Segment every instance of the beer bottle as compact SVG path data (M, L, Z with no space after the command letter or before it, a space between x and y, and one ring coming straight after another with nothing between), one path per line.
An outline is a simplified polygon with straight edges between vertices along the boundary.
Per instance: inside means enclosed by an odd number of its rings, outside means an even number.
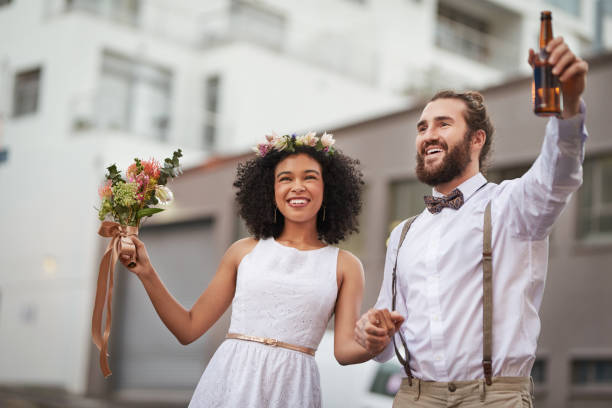
M547 44L553 39L552 28L552 17L550 11L541 11L541 23L539 41L539 55L536 55L534 66L534 74L532 86L532 94L534 113L538 116L559 116L561 113L561 95L560 82L557 76L552 74L552 66L548 61L549 54L546 50Z

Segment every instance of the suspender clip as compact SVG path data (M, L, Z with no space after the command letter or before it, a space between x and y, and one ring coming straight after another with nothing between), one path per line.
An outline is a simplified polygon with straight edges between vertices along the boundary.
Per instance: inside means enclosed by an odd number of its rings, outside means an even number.
M485 376L485 380L487 385L492 385L492 361L490 360L483 360L483 367Z

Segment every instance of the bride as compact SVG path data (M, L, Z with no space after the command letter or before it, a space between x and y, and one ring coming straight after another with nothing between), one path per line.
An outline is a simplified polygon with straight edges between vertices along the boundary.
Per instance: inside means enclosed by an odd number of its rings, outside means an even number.
M189 344L204 334L232 304L232 314L229 332L209 363L194 392L189 407L321 407L319 375L314 356L330 318L334 314L334 356L341 365L368 361L372 356L353 339L353 328L359 316L364 285L363 269L359 260L349 252L333 246L357 229L357 217L361 208L362 176L355 161L335 149L333 135L324 133L320 138L312 132L302 136L271 135L256 147L257 156L239 166L234 184L239 211L252 235L231 245L222 258L215 276L190 310L186 309L176 301L163 284L151 263L143 242L134 237L137 253L136 265L128 268L140 279L162 321L182 344ZM396 326L381 312L376 318L380 326L392 333ZM129 260L122 257L121 261L127 267Z

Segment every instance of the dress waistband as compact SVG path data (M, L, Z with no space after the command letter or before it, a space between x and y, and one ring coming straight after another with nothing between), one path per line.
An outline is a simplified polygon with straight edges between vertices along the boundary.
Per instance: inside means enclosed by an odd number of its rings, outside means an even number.
M300 352L314 356L316 351L316 349L295 345L283 342L275 339L253 336L246 335L234 333L228 333L226 336L227 339L235 339L255 342L274 347L280 347Z

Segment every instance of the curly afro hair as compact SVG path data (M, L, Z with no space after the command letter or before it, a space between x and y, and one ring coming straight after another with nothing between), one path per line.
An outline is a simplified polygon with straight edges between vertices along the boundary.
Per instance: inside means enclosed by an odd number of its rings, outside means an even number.
M358 216L362 207L363 176L359 168L359 161L352 159L337 150L331 155L307 146L296 146L294 152L273 150L264 156L254 158L238 165L236 178L233 185L237 188L236 197L240 216L245 220L247 228L256 239L272 237L277 238L284 228L284 216L278 211L275 219L274 171L278 163L290 155L305 153L317 161L321 166L324 185L323 205L325 205L325 217L323 221L323 211L319 211L317 217L318 238L328 244L335 244L344 239L353 232L358 232Z

